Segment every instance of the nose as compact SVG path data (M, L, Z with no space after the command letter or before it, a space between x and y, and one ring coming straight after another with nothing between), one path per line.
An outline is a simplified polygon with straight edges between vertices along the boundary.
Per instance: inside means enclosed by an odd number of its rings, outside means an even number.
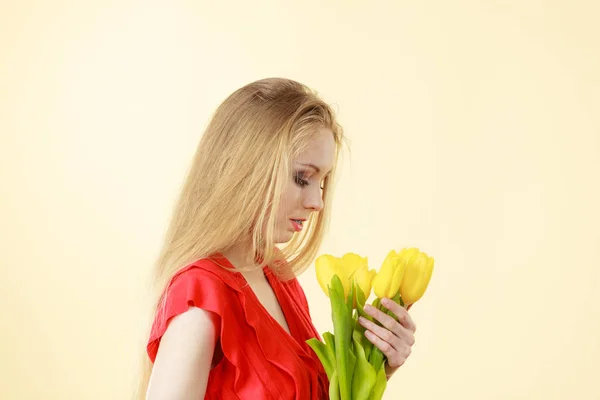
M317 190L311 190L307 192L304 198L303 204L304 208L312 210L317 212L322 210L324 205L320 188Z

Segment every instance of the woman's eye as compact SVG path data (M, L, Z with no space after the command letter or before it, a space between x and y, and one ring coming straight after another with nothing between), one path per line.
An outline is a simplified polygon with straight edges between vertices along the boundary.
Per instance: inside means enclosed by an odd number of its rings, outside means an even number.
M297 173L296 175L295 173L294 179L296 183L297 184L302 187L308 186L309 184L308 180L305 179L303 174L299 173Z

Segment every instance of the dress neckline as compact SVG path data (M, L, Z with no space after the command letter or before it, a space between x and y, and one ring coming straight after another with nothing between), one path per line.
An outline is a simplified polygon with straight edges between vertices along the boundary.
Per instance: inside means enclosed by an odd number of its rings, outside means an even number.
M260 311L269 322L270 324L274 325L277 330L287 338L298 345L298 340L295 335L297 332L293 316L290 315L291 309L287 303L287 299L284 299L281 292L281 283L272 270L267 266L263 267L263 272L272 291L278 303L290 331L289 333L271 314L262 303L242 273L235 270L235 267L227 257L222 254L216 256L225 263L228 268L232 269L232 274L238 282L242 290L257 306Z

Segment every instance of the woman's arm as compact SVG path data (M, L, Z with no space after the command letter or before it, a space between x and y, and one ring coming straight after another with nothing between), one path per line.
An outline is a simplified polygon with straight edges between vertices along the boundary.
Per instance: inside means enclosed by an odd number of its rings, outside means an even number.
M204 398L215 346L215 324L211 313L196 307L190 307L187 311L173 318L161 339L160 344L154 364L146 396L146 400L195 400Z

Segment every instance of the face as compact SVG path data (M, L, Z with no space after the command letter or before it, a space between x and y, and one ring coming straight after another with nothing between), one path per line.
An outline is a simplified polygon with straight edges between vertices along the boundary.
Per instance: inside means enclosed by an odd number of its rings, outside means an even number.
M289 242L295 233L301 231L305 222L312 213L321 211L323 207L322 187L325 179L331 171L334 162L336 147L333 134L331 130L324 128L318 131L306 150L293 161L290 183L284 191L277 215L277 221L276 242L281 243Z

